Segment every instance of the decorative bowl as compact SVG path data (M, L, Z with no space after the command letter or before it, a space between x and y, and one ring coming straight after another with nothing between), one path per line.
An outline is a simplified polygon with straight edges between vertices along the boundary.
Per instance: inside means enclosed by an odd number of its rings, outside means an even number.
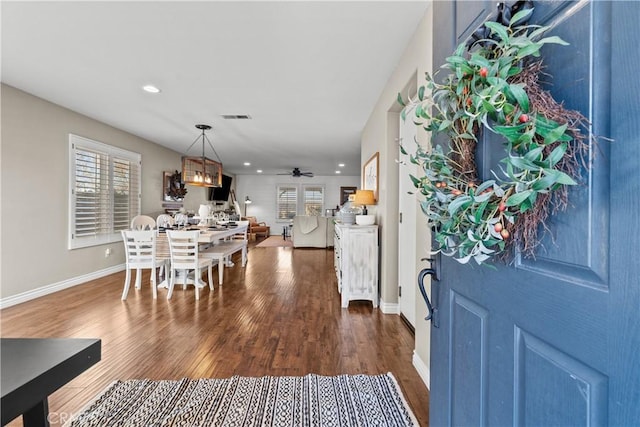
M355 217L356 224L361 225L371 225L375 224L375 215L356 215L356 219Z

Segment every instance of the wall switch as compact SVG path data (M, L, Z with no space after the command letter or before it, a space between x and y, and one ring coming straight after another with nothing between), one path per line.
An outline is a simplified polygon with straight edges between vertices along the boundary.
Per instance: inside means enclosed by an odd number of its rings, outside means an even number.
M111 248L107 248L105 251L105 257L109 257L112 253L112 252Z

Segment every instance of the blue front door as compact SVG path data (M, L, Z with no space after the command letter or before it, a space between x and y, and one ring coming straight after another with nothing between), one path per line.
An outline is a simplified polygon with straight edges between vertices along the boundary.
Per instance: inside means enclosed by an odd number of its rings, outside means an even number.
M549 89L556 100L563 100L568 108L581 111L592 124L594 134L613 138L613 142L602 140L592 147L593 167L584 173L584 185L570 190L570 205L566 211L552 216L547 224L549 234L535 260L518 258L512 265L498 264L496 270L469 264L463 265L442 256L440 279L432 284L433 302L438 307L439 327L432 326L430 415L432 426L497 426L640 425L640 184L640 51L639 44L640 2L629 1L536 2L531 23L553 26L552 33L569 42L570 46L545 46L542 54L550 77ZM495 9L496 2L435 2L434 6L434 65L440 65ZM503 146L485 141L478 144L478 165L490 165L494 157L503 157Z

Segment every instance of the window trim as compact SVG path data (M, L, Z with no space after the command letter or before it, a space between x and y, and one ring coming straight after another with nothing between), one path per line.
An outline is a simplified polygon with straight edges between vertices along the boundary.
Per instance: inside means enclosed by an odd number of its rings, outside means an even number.
M320 204L320 208L317 216L322 216L325 206L325 195L326 191L325 189L325 185L321 184L302 184L300 189L302 202L301 205L303 215L307 215L307 202L306 193L308 188L317 188L321 189L321 193L322 199Z
M298 184L288 184L276 184L276 196L275 200L276 204L275 211L276 223L287 223L291 222L293 218L283 219L279 217L280 209L280 200L279 202L280 196L281 188L293 188L295 191L295 203L294 216L298 214L300 196L299 198L299 188Z
M68 205L68 249L79 249L121 241L121 236L119 230L114 230L114 205L114 172L114 158L121 160L126 160L138 166L130 174L129 183L134 175L137 182L137 194L129 194L129 200L130 204L129 223L134 216L140 214L141 208L141 181L142 173L141 154L123 149L70 133L69 138L69 150L68 154L69 164L69 175L68 188L69 192ZM107 232L85 237L75 237L75 229L77 216L76 211L76 149L83 149L89 151L97 151L107 156L108 170L108 189L111 205L108 209L109 223Z

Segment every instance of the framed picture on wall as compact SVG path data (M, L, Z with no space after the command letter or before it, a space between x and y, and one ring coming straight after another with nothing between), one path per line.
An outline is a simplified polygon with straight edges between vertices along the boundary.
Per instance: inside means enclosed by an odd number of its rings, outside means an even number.
M172 197L170 196L171 184L172 172L165 171L164 173L163 171L163 201L174 201Z
M184 185L181 181L181 174L177 170L174 172L163 172L163 202L177 202L181 204L187 192L187 190Z
M350 195L355 194L357 187L340 187L340 189L339 204L342 205L348 201Z
M374 193L374 197L377 202L378 200L378 187L379 165L379 152L377 152L363 165L362 184L362 189L367 190L372 190Z

